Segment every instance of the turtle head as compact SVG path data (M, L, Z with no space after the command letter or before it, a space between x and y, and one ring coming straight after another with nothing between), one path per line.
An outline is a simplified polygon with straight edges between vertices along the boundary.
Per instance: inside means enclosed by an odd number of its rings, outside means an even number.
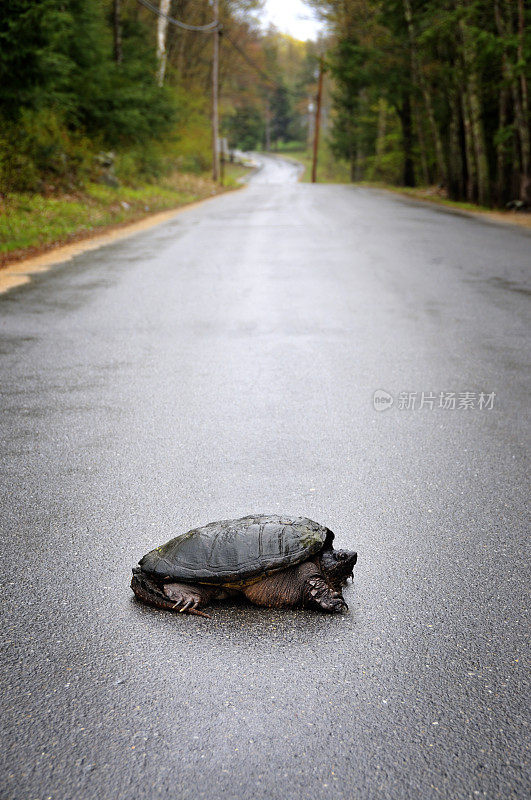
M332 548L321 551L320 560L321 568L327 581L333 588L337 589L346 584L349 577L353 577L353 568L357 560L357 553L353 551L341 550L334 550Z

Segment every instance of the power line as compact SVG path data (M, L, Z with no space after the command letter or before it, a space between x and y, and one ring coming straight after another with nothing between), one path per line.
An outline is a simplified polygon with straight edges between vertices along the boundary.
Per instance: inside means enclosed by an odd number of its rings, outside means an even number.
M148 0L137 0L137 2L151 11L158 16L167 19L169 23L185 30L199 32L211 32L215 30L222 32L222 27L217 19L203 26L196 26L183 22L163 13ZM248 55L232 38L226 31L223 31L223 38L229 41L231 45L235 48L244 60L269 84L269 88L276 89L282 89L290 94L298 95L300 94L279 83L272 78L252 59Z
M280 88L280 85L264 72L264 70L253 61L247 54L231 37L225 30L223 33L223 38L229 41L230 43L249 64L257 72L270 84L272 88Z
M219 179L219 129L218 106L218 96L219 92L218 81L219 40L221 33L221 26L219 22L219 0L214 0L214 12L215 18L212 22L202 26L192 25L180 21L162 12L148 0L136 0L142 5L160 18L164 19L169 23L181 29L194 32L214 33L213 61L212 66L212 137L213 159L213 179L216 183ZM165 49L163 45L163 59L165 59ZM163 77L160 78L160 85L162 86Z
M148 0L138 0L136 1L160 17L164 18L170 23L182 29L190 31L201 32L211 32L219 28L219 23L217 19L203 26L197 26L182 22L162 12Z
M261 75L268 84L268 88L281 90L296 98L300 98L303 93L280 83L269 75L252 59L248 55L231 37L224 28L222 32L222 37L230 42L243 58L257 73Z

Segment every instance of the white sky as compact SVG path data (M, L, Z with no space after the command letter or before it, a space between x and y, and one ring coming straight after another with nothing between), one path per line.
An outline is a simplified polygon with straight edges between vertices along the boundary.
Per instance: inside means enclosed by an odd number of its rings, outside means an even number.
M265 27L270 21L281 31L301 40L314 39L322 28L322 24L316 18L311 8L300 0L265 0L264 11L258 16Z

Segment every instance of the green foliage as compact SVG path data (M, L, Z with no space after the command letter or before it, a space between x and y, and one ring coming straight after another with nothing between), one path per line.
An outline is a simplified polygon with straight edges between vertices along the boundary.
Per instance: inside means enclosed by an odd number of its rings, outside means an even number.
M3 212L0 216L0 265L10 258L30 249L42 249L59 242L65 242L109 225L133 221L145 215L146 211L156 212L176 207L211 195L216 187L211 181L191 175L174 174L154 185L139 183L135 188L127 187L114 188L88 182L83 192L77 192L64 196L44 196L33 193L12 195L3 202Z
M210 98L203 93L199 93L181 88L177 91L176 100L179 110L179 125L175 132L173 146L170 151L178 168L198 174L211 167L212 153L212 135L210 117Z
M486 203L492 198L499 206L516 196L531 205L531 172L529 91L531 47L531 7L522 0L509 3L502 0L394 0L315 0L314 4L326 11L334 33L328 61L334 80L334 112L331 145L337 157L350 161L352 179L385 179L413 185L416 179L438 184L453 198Z
M167 37L167 62L163 88L157 84L157 16L133 1L121 3L117 29L112 0L4 0L0 19L0 192L41 191L45 193L67 191L98 178L133 186L138 182L157 181L176 168L200 173L211 167L211 142L210 101L212 37L169 27ZM230 0L220 5L223 24L238 48L222 37L220 110L223 135L228 135L232 143L248 150L265 144L267 118L272 122L268 132L274 141L305 140L306 105L309 87L314 81L315 56L309 46L273 30L263 33L248 13L259 6L258 0ZM192 24L203 24L207 10L204 4L187 4L183 13ZM113 167L102 167L101 153L113 153ZM115 34L120 33L121 46L115 50Z
M95 153L101 149L136 149L139 175L161 174L153 142L169 135L177 120L175 92L167 88L160 89L155 83L155 56L144 24L134 21L123 27L123 61L119 65L113 60L111 32L106 20L106 4L97 0L8 0L5 14L0 16L0 122L4 131L0 144L0 157L2 190L70 189L74 184L82 184L90 173Z
M317 178L318 182L333 183L348 183L350 179L350 172L348 163L334 156L326 139L321 139L319 147L318 159ZM294 145L297 143L290 143L279 148L279 152L290 154L289 157L303 164L304 170L299 179L302 182L309 183L311 179L313 159L313 149L305 148L303 144L299 143L297 150Z
M0 142L0 188L5 193L13 191L71 190L74 185L83 183L90 173L92 162L91 144L78 133L70 131L59 116L49 109L36 110L22 109L18 122L5 125L4 134Z
M293 114L292 110L290 106L287 87L282 83L278 83L273 92L270 106L272 115L271 126L271 139L274 141L289 141L289 129Z
M105 145L114 147L148 142L152 139L168 135L177 121L177 104L175 92L166 87L157 87L154 76L156 68L155 52L147 35L146 27L137 22L129 22L123 29L123 61L119 64L113 62L110 33L107 29L99 31L98 42L92 41L86 43L96 52L105 44L105 51L100 53L97 64L85 59L76 77L76 89L79 100L77 114L80 125L93 137L98 137ZM94 39L100 26L94 25Z
M71 81L74 65L67 52L69 41L75 34L73 19L67 3L59 3L54 0L6 0L0 20L0 111L6 120L16 120L24 108L38 109L43 107L58 106L64 110L72 108L74 101Z
M265 125L263 116L257 108L250 106L245 106L237 109L226 121L224 128L229 140L229 146L232 148L236 147L245 150L256 150L261 146L264 140Z

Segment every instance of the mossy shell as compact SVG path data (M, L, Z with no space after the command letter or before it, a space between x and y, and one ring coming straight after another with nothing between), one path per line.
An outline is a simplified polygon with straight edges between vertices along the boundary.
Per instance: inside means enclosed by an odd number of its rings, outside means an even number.
M241 584L303 562L319 552L325 547L330 547L335 534L328 529L309 519L302 517L293 518L274 515L252 515L240 519L215 522L180 535L148 553L140 560L139 565L143 572L157 579L212 584Z

